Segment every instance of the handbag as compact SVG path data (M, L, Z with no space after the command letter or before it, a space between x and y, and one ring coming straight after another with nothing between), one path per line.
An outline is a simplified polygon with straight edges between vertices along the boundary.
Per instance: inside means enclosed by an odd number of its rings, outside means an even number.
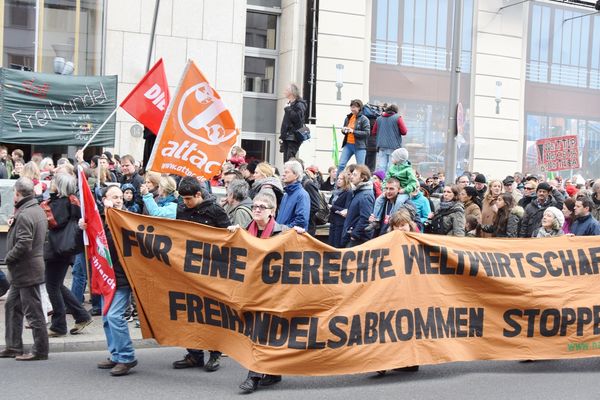
M52 252L61 257L70 257L84 251L83 232L78 225L78 221L74 220L70 220L63 229L54 231L49 231L48 238L48 243Z
M296 140L297 141L301 143L311 138L310 129L305 125L300 128L294 131L294 133Z

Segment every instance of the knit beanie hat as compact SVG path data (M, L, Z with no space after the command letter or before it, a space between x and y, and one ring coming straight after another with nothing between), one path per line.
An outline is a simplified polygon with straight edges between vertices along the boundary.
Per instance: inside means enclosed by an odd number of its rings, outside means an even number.
M544 211L549 212L551 212L554 216L558 222L559 226L559 230L563 225L565 221L564 215L563 215L562 211L555 207L549 207Z
M408 160L408 151L404 148L399 148L395 150L394 150L391 155L391 161L394 163L399 164L397 163L402 163Z
M373 175L376 176L382 181L385 179L385 172L381 170L378 170L374 172Z
M475 179L474 180L475 183L479 183L486 184L486 179L485 175L481 174L477 174Z

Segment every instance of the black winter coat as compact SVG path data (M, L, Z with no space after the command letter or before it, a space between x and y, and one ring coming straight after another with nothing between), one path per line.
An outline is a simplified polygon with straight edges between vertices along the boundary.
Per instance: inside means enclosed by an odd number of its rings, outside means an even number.
M216 204L214 197L209 197L200 203L197 207L189 208L182 204L178 206L176 219L189 221L199 223L210 226L220 228L225 228L230 226L230 220L223 208Z
M53 216L56 222L56 226L48 229L48 240L50 236L57 235L63 230L70 221L78 222L81 217L81 207L77 204L73 204L68 197L58 197L56 193L51 193L48 205L52 211ZM67 263L72 263L74 256L65 259L63 256L59 256L53 248L46 243L44 250L44 260L61 260Z
M289 141L296 141L295 131L302 127L304 125L305 115L307 108L306 102L300 98L284 108L284 115L281 126L280 135L280 140Z

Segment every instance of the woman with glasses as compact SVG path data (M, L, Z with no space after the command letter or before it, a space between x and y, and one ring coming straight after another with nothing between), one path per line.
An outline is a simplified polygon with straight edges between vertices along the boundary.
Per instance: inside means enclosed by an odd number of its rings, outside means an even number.
M268 238L279 234L289 228L280 224L275 221L276 197L269 193L259 193L253 198L252 211L252 221L245 229L252 235L259 238ZM262 386L269 386L280 382L282 378L280 375L273 375L263 374L259 372L249 371L246 380L240 384L239 388L246 393L254 392L258 388L259 384ZM241 227L238 225L234 225L227 228L229 231L234 232ZM300 233L304 232L303 228L294 227Z

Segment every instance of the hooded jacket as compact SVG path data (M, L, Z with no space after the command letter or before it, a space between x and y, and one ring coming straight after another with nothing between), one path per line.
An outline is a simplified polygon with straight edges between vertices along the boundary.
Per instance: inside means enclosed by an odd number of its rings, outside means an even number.
M342 243L346 244L352 239L356 241L365 241L371 239L371 232L365 232L365 228L369 225L368 219L373 211L374 203L374 195L372 181L367 181L359 184L354 191L349 205L343 230Z

